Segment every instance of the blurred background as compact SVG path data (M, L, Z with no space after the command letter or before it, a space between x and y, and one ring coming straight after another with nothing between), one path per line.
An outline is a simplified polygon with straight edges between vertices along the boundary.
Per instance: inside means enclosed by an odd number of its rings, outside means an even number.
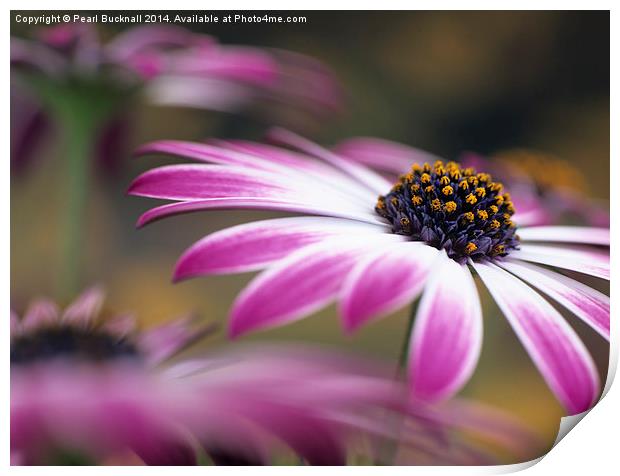
M191 29L216 36L222 43L284 48L313 56L330 65L343 85L347 110L298 131L327 146L350 136L371 135L403 142L451 159L466 149L486 154L513 147L527 147L551 153L572 163L595 199L609 198L609 13L598 12L290 12L308 17L305 24L230 24L188 25ZM222 211L174 217L136 231L135 219L156 202L124 195L129 184L139 173L158 164L175 162L158 158L130 158L132 148L154 139L200 140L207 137L259 139L274 121L286 126L286 119L267 121L256 116L154 106L138 99L132 107L133 119L126 150L113 174L101 174L94 166L88 192L81 288L97 282L107 287L109 311L134 311L145 327L191 311L222 324L222 332L200 346L211 348L226 344L224 332L229 306L251 275L200 278L173 285L170 280L175 261L188 246L209 232L252 219L265 219L274 214ZM47 295L63 300L58 294L62 232L60 216L66 193L62 164L63 142L52 137L37 146L29 169L13 176L11 190L11 266L13 307L21 311L32 296ZM480 365L462 394L505 409L527 422L551 444L555 438L562 411L499 311L484 290L485 338ZM243 339L249 341L292 339L341 346L353 351L395 361L405 332L407 309L366 327L352 337L343 337L334 306L285 328L258 333ZM607 369L608 345L571 315L568 320L580 334L596 359L604 382ZM100 34L108 39L121 29L114 25L97 25ZM30 36L34 29L13 23L14 36Z

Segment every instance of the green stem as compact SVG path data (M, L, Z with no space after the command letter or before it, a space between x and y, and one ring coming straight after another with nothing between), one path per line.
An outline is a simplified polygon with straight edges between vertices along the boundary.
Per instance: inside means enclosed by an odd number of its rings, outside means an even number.
M410 343L416 314L418 305L416 300L411 307L407 323L407 327L405 333L405 337L401 345L401 350L399 356L398 364L396 372L396 377L401 377L404 373L407 366L408 361L408 357L410 349Z
M61 124L64 128L66 148L65 174L66 180L64 211L65 215L62 228L61 245L62 268L59 283L61 287L60 291L62 296L69 298L77 292L80 284L81 276L85 235L87 204L89 187L90 169L97 126L96 119L76 108L69 108L61 117Z

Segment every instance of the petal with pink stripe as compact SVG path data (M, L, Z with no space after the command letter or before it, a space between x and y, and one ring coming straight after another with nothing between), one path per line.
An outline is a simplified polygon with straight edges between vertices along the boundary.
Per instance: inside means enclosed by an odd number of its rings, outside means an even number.
M335 217L364 222L377 225L385 225L378 217L362 212L350 211L336 205L332 206L308 204L297 200L277 200L262 198L231 197L227 198L220 198L200 200L194 200L168 204L153 208L144 213L138 220L137 226L141 227L147 224L169 216L207 210L227 210L266 210L288 212L322 216Z
M255 278L240 294L233 305L229 329L229 333L233 338L251 331L279 326L302 318L324 307L336 297L346 276L365 250L378 246L383 246L395 240L387 240L397 235L378 235L377 238L359 238L352 237L348 239L335 238L307 246L278 262ZM388 238L381 241L378 236Z
M595 402L599 394L599 380L596 367L586 348L577 335L560 314L541 296L523 282L506 271L492 264L472 264L508 320L545 380L558 399L570 414L578 414L590 408Z
M573 279L538 266L511 260L506 260L499 265L540 290L561 304L580 318L609 341L610 335L610 300L608 296Z
M433 401L448 398L457 393L470 377L474 370L480 354L482 342L482 317L479 298L472 276L466 265L459 264L442 253L440 262L435 263L433 271L428 279L416 316L410 342L409 369L410 384L414 395L422 399Z
M370 320L394 311L415 299L421 291L423 287L432 264L439 254L438 250L420 243L407 242L394 244L373 254L369 254L355 266L344 282L340 296L340 313L342 317L344 327L347 332L352 332Z
M233 166L210 165L204 164L184 164L159 167L148 171L139 176L129 187L130 194L154 198L174 200L195 200L212 198L239 197L292 198L294 191L281 180L264 172Z
M210 234L190 247L181 257L177 263L174 278L179 280L201 275L245 272L260 269L307 245L334 236L356 236L370 234L386 233L385 227L336 218L310 217L296 217L267 220L244 224Z
M610 232L609 228L584 227L562 226L541 226L537 227L520 228L518 233L521 240L526 241L555 242L578 243L596 245L610 245Z
M510 257L514 259L523 260L553 266L578 272L609 280L610 276L610 269L609 254L605 252L585 247L549 246L522 244L520 248L511 252Z

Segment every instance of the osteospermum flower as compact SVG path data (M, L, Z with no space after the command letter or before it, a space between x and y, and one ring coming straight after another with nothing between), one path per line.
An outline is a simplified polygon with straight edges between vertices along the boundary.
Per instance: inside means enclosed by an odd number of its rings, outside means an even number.
M413 395L430 400L444 399L456 393L467 381L476 367L482 343L482 313L473 275L480 276L554 394L571 414L588 409L599 395L599 377L594 363L583 343L561 315L537 289L584 321L604 338L609 340L609 298L600 292L545 266L549 266L609 280L609 230L601 228L559 227L518 227L518 213L508 192L488 174L450 162L420 163L405 169L395 185L368 168L286 132L275 131L272 138L302 149L306 155L262 144L220 141L212 145L177 142L158 142L142 147L140 154L164 153L216 164L167 165L144 173L130 187L131 194L176 201L147 211L139 220L140 225L171 215L200 210L240 208L287 211L308 216L259 221L221 230L202 239L185 252L176 265L175 280L210 274L234 273L264 269L238 296L231 311L229 334L235 336L296 321L336 300L344 329L348 333L421 297L411 333L408 374Z
M11 37L11 58L14 88L12 113L17 133L25 134L16 141L31 143L39 138L40 123L45 117L48 128L60 119L58 108L77 108L75 115L105 116L105 120L100 126L97 155L104 165L111 166L120 154L118 147L127 141L129 98L141 91L150 103L230 112L251 111L267 104L281 112L280 117L269 114L269 120L285 120L293 118L300 124L311 119L320 120L342 109L342 94L333 73L319 61L303 55L282 50L243 46L221 45L213 37L173 26L146 25L130 28L103 43L92 24L66 23L38 30L32 39ZM12 162L16 168L23 167L31 157L30 151L15 146L12 150ZM27 114L21 110L24 104L30 106ZM76 96L77 104L71 101ZM38 110L32 110L35 103Z
M146 464L195 464L207 458L215 464L263 464L272 461L275 451L285 446L311 464L343 464L346 460L348 442L366 437L379 441L390 441L419 458L464 464L497 463L493 456L462 438L453 439L458 432L468 431L498 441L505 448L525 455L531 435L518 424L495 410L464 401L440 409L405 403L401 389L376 363L308 348L269 347L220 352L172 362L169 358L212 329L209 325L192 329L186 319L140 333L127 315L101 319L102 293L97 288L86 292L62 313L52 301L36 300L22 317L11 315L11 451L13 464L43 464L76 462L131 462L138 458ZM448 447L446 437L453 436Z

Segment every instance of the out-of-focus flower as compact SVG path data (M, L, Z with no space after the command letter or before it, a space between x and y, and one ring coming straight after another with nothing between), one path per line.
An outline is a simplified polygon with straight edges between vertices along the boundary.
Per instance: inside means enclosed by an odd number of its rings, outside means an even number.
M150 101L159 104L232 112L245 111L252 115L252 110L268 104L269 121L284 120L294 114L299 124L308 119L320 120L342 110L342 93L333 73L319 61L300 54L257 47L220 45L213 37L194 33L181 27L148 25L131 28L105 43L101 42L94 27L88 24L67 23L41 30L35 39L11 38L11 59L13 67L21 76L13 78L14 83L24 83L37 99L15 98L17 109L26 100L39 104L40 114L54 109L56 100L68 102L66 96L85 88L82 107L95 109L96 104L89 104L97 94L105 96L106 116L126 110L129 97L141 90ZM101 148L104 164L120 152L104 140ZM11 156L16 166L29 157L24 153ZM101 134L106 139L105 128L112 127L104 124ZM27 94L22 86L18 91L21 96ZM272 115L275 109L280 116Z
M558 311L534 287L571 312L609 340L609 296L540 264L609 280L609 229L582 227L524 227L517 230L517 214L510 194L489 175L451 162L422 163L407 167L395 185L365 166L283 130L275 130L272 139L298 148L306 154L256 143L219 141L212 145L178 142L159 142L144 146L139 154L170 154L212 164L188 164L159 167L139 176L130 187L130 194L175 201L144 213L138 225L176 214L202 210L242 208L285 211L309 216L267 220L232 227L207 236L188 249L176 264L175 280L203 275L233 273L266 269L240 293L232 308L229 332L233 337L255 330L284 325L337 301L345 332L350 332L421 297L415 316L408 354L410 385L415 397L436 401L452 396L466 383L476 367L482 343L482 313L473 274L481 278L556 397L572 415L592 407L599 394L598 371L586 347Z
M532 457L527 439L532 436L518 423L495 410L466 401L435 408L420 403L414 406L405 400L403 390L378 363L301 346L240 349L170 362L170 357L210 330L210 326L192 329L187 320L177 321L146 332L138 332L129 316L98 319L102 305L102 292L96 288L85 293L62 313L52 301L36 300L21 318L11 315L11 448L13 461L18 464L41 464L63 462L63 458L79 456L96 462L131 461L131 454L148 464L196 464L203 454L216 464L263 464L269 462L275 451L287 447L311 464L345 464L348 445L366 438L375 444L390 440L402 454L397 461L408 461L413 453L419 458L464 464L497 462L491 455L457 434L467 432L495 440L501 446L525 457Z
M608 227L610 222L608 208L601 202L591 198L589 187L577 169L566 161L546 153L524 149L515 149L498 152L488 159L472 154L464 154L462 161L474 161L485 164L500 178L506 177L510 179L511 190L540 204L538 224L549 224L558 223L565 219L597 226Z

